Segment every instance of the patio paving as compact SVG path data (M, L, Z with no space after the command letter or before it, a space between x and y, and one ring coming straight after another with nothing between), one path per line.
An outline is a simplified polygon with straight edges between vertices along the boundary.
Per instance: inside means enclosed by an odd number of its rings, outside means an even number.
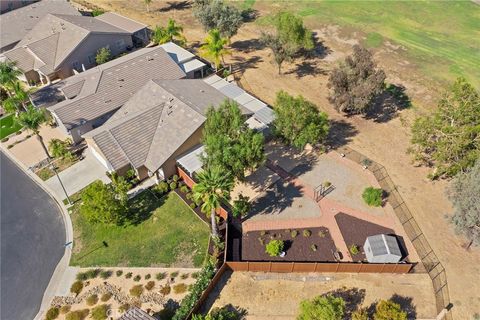
M84 188L96 180L101 180L106 183L111 181L106 175L106 169L95 157L87 147L84 159L76 163L70 167L59 173L60 178L65 187L68 195L70 196ZM50 189L58 196L62 199L66 198L57 177L54 176L45 182Z

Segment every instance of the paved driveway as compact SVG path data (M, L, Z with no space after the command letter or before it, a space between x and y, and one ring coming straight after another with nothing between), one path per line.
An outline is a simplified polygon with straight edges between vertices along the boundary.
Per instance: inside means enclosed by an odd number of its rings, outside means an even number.
M1 303L0 318L6 320L33 319L38 312L42 301L43 295L56 266L64 254L64 246L66 237L64 223L59 209L53 200L34 182L9 159L0 151L1 191L0 211L1 237L1 257L0 261L1 275Z
M106 175L106 169L94 156L88 148L85 152L86 153L85 158L72 166L61 172L59 174L61 180L69 196L79 191L98 179L108 183L110 180ZM46 181L47 186L57 195L62 199L66 198L64 191L62 189L57 177L55 176Z

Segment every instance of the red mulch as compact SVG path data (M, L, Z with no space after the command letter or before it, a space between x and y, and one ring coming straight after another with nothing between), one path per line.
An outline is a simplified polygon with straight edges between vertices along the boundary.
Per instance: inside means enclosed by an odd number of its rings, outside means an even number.
M334 242L330 235L327 228L323 227L315 227L317 228L297 229L291 229L298 231L298 235L293 239L290 230L274 230L266 231L265 235L261 235L262 231L253 231L243 234L242 241L242 260L247 261L274 261L317 262L334 261L333 252L337 250ZM285 257L270 257L265 251L266 244L272 239L283 240L285 243ZM308 238L303 235L303 230L310 230L311 234ZM316 251L311 250L312 243L317 246ZM324 236L318 236L321 230ZM263 245L260 240L263 239Z
M357 245L359 249L359 253L355 255L350 253L350 255L355 262L367 260L363 250L363 246L365 242L367 237L374 235L381 234L394 234L394 230L363 220L357 218L344 213L338 213L335 217L335 219L347 246L350 250L351 245L353 244Z

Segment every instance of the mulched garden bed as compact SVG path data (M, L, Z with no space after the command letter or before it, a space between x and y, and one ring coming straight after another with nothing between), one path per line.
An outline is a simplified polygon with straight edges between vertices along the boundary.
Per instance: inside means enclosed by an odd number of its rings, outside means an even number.
M281 230L259 231L253 231L243 234L242 241L242 260L247 261L261 261L316 262L335 261L333 254L336 250L335 244L327 228L323 227L316 227L316 228ZM268 242L274 239L285 241L285 257L270 257L265 251L265 247ZM310 230L311 236L304 236L304 230ZM293 231L297 231L297 235L292 237ZM316 246L315 250L311 248L313 244Z
M351 258L352 257L353 262L366 261L366 257L363 251L363 246L367 237L379 234L389 234L394 235L394 230L354 217L344 213L339 213L334 216L343 238L349 250L353 244L357 246L360 252L354 255L350 253Z

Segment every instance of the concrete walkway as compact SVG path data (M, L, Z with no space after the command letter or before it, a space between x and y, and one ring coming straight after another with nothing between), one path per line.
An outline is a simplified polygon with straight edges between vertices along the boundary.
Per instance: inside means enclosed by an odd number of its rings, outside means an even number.
M85 158L70 167L59 173L60 178L69 196L81 190L96 180L101 180L106 183L111 181L106 175L107 169L98 161L88 148L85 150ZM51 178L44 182L55 194L58 198L63 199L67 198L56 176Z

